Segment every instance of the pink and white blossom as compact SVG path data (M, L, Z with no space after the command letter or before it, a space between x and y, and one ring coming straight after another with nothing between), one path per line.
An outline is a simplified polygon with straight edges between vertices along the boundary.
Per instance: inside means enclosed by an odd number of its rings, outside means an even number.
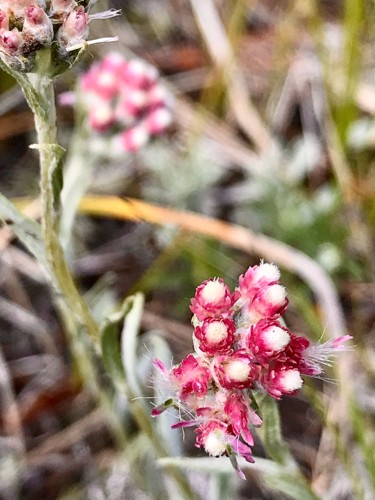
M201 325L196 327L194 334L199 342L199 349L208 355L213 356L219 354L229 354L232 350L232 346L235 340L235 334L236 328L233 320L224 318L206 318Z
M229 288L221 278L205 280L202 284L197 287L195 296L191 301L190 309L197 317L199 321L212 317L216 318L222 316L228 316L231 312L233 305L237 299L237 295L230 292Z
M216 357L212 363L213 371L216 380L221 387L227 389L243 389L250 388L259 377L260 369L259 365L254 363L253 355L242 348L229 355L220 355Z
M265 358L272 356L284 350L289 343L291 339L289 330L281 325L278 321L266 318L262 318L257 324L251 326L248 334L245 340L246 346L255 356L258 361Z
M191 301L190 309L193 313L193 343L197 355L190 354L176 367L169 370L159 362L155 365L178 398L171 397L152 411L154 417L171 406L177 406L186 418L171 427L196 427L196 446L202 448L211 456L229 456L240 476L245 477L236 462L236 456L241 456L249 462L253 461L251 447L254 443L251 428L262 425L262 420L249 403L255 401L251 391L263 391L275 399L279 399L284 395L293 395L301 389L304 383L303 376L321 376L324 367L331 364L333 356L348 349L346 342L352 338L346 335L315 346L306 337L294 334L282 324L280 318L288 304L285 288L279 283L280 273L276 265L263 263L248 269L240 278L238 287L233 294L221 278L207 280L197 287L195 296Z

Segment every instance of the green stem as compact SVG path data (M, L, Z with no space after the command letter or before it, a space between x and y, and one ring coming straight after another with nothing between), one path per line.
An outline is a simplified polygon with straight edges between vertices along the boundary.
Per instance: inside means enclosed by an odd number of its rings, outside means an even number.
M60 170L60 161L62 148L58 146L57 139L56 116L53 81L44 75L43 67L49 64L49 53L43 53L40 58L39 73L29 74L29 80L37 97L38 105L29 100L29 104L34 113L38 143L36 147L39 151L41 175L40 179L42 214L42 229L47 259L53 275L56 280L55 286L58 293L62 295L75 319L86 329L88 334L97 342L99 338L99 333L97 325L92 317L87 305L78 290L66 261L59 239L59 200L60 190L58 185Z

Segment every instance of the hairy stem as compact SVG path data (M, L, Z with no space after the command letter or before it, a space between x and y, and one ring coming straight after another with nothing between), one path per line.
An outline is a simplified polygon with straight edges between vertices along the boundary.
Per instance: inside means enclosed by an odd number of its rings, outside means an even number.
M54 280L53 284L58 294L62 295L75 319L86 329L88 334L96 341L100 338L98 328L85 302L77 288L65 259L59 239L59 197L61 187L58 186L60 173L60 161L62 154L62 149L57 142L56 116L54 90L53 83L51 79L43 75L43 64L41 64L40 72L28 76L39 102L37 107L33 102L28 101L34 113L38 143L35 147L39 150L40 158L40 182L42 213L42 231L48 263ZM45 59L49 56L43 53ZM44 65L49 62L43 60Z

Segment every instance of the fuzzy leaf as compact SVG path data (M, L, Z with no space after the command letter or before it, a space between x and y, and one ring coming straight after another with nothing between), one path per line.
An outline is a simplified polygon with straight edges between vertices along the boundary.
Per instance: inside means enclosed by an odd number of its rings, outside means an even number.
M262 437L263 444L268 455L276 462L292 468L297 468L294 460L290 453L288 446L282 437L280 417L277 402L268 395L262 396L257 398L258 403L263 424L260 433Z
M46 111L41 103L38 95L34 88L33 88L26 75L14 70L8 65L0 58L0 68L14 78L21 87L28 103L31 108L41 116L47 117Z
M251 464L242 459L239 459L239 465L242 471L251 470L261 473L263 479L266 486L271 489L284 493L294 500L317 500L318 497L313 492L308 484L300 474L288 471L285 467L270 460L254 457L256 462ZM197 458L166 457L158 460L159 465L163 467L174 466L181 468L185 470L196 471L202 473L234 475L235 471L232 467L230 462L226 457L216 458L207 457Z
M125 378L121 355L121 345L119 331L121 327L120 324L130 309L132 304L132 296L124 300L119 310L109 315L102 325L100 334L101 342L102 358L104 366L109 375L117 382L123 382Z
M136 397L142 395L142 391L137 378L137 357L138 337L144 304L144 298L141 293L137 293L132 298L131 308L126 315L121 336L121 356L127 382L131 393Z

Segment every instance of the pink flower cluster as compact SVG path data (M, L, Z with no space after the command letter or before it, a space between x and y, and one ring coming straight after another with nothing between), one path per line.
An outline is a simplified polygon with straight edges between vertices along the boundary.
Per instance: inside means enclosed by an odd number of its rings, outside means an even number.
M264 391L274 398L279 399L284 395L293 395L303 386L303 375L320 376L323 372L322 365L329 364L333 354L346 348L344 343L352 337L345 336L317 345L312 345L307 338L293 334L280 320L288 304L285 288L279 284L280 272L274 264L262 263L248 269L239 279L239 284L233 294L222 279L209 279L198 286L190 307L194 315L192 322L194 326L193 341L195 352L188 355L180 364L169 369L159 360L154 360L154 365L172 390L175 395L155 408L151 414L155 417L170 407L177 407L191 417L172 427L196 426L196 447L203 447L211 456L229 455L234 463L236 455L242 456L249 462L253 462L251 449L253 438L248 425L258 426L263 423L252 407L252 390Z
M139 59L127 60L119 53L110 53L101 61L93 64L89 70L81 77L77 99L78 104L82 104L87 113L89 126L93 131L110 138L112 151L137 151L148 141L150 137L162 133L170 123L172 118L168 102L169 96L163 85L160 83L157 70L152 66Z
M85 41L88 35L88 25L91 20L112 17L119 14L119 11L112 10L99 14L91 15L88 13L90 1L64 0L0 0L0 54L7 63L13 65L18 62L18 66L38 50L47 47L53 47L62 59L68 59L68 52L71 48L81 44ZM31 70L28 65L27 71Z

